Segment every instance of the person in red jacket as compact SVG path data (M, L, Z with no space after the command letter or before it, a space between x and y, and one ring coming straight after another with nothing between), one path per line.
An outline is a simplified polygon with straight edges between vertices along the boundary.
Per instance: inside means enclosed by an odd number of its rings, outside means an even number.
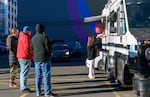
M22 91L24 93L28 92L27 93L31 92L32 91L28 88L27 87L27 76L30 69L31 63L32 58L33 60L33 55L30 45L31 42L30 37L31 31L29 27L30 26L26 26L24 27L22 32L20 32L18 42L17 51L17 55L18 61L20 65L20 71L21 69L20 74L20 91Z

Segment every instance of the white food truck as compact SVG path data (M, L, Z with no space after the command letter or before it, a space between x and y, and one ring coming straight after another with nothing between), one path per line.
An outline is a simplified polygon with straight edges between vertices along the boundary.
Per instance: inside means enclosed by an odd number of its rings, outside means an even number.
M105 36L102 40L102 50L100 54L101 54L96 65L99 69L104 70L107 74L107 78L111 80L111 79L115 80L125 87L129 85L133 85L134 88L138 97L150 97L150 44L150 0L108 0L108 1L104 8L99 16L86 17L83 22L101 21L104 27L104 32Z

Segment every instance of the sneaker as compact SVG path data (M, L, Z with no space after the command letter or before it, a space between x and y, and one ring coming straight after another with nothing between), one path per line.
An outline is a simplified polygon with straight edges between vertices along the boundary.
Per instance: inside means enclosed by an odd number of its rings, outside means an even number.
M89 79L95 79L95 76L89 76L88 74Z
M50 95L45 95L45 97L50 97Z
M9 84L9 87L19 87L19 85L15 82L11 81Z
M94 77L90 77L91 78L88 78L92 80L96 78Z
M36 94L37 97L42 96L41 94Z
M32 91L28 88L25 89L21 91L24 93L30 93Z
M49 95L45 95L45 97L57 97L57 94L52 93Z

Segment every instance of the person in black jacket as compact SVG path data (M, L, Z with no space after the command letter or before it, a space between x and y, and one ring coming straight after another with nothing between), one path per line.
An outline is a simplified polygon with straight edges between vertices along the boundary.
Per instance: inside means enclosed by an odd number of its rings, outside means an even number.
M89 79L94 79L95 78L94 69L94 59L96 58L97 54L97 45L102 41L97 41L99 40L95 41L95 39L94 35L90 35L88 36L87 49L87 56L89 67L88 65L89 69L89 74L88 75ZM99 37L96 38L99 39Z
M39 96L41 95L41 87L42 79L42 75L43 73L44 81L44 92L46 97L55 97L56 95L52 93L51 84L51 64L50 60L51 52L51 46L50 42L48 38L44 32L45 28L45 26L41 24L37 24L36 27L36 33L32 38L31 43L31 47L33 51L34 57L35 70L35 74L36 82L35 80L36 88L36 95Z
M15 81L18 71L18 67L19 65L16 55L17 50L18 38L18 29L14 28L11 30L11 32L9 36L8 36L6 41L7 43L7 47L9 51L9 58L10 72L10 80L9 87L18 87L19 86Z

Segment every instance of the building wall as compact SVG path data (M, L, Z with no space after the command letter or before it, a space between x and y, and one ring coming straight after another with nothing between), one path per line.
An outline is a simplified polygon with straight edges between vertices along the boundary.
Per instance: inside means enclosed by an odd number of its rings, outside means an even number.
M23 26L27 25L31 26L32 30L32 36L35 32L35 28L34 28L37 23L41 23L45 25L46 27L46 31L45 31L48 35L49 38L53 40L53 39L69 41L74 41L77 39L79 39L84 47L86 47L87 37L88 34L91 33L95 34L94 27L95 27L95 23L91 23L87 24L83 23L84 17L96 15L99 15L107 0L18 0L18 25L20 30L22 30Z
M4 2L0 1L0 38L1 40L4 35L5 29L5 6Z
M0 3L0 40L6 39L5 38L5 37L8 33L9 35L9 30L12 28L17 27L17 13L18 15L17 11L18 13L17 8L17 0L1 0Z
M7 13L8 17L8 28L10 29L18 26L17 23L17 19L18 11L17 7L18 9L18 4L17 0L8 0L8 15Z

